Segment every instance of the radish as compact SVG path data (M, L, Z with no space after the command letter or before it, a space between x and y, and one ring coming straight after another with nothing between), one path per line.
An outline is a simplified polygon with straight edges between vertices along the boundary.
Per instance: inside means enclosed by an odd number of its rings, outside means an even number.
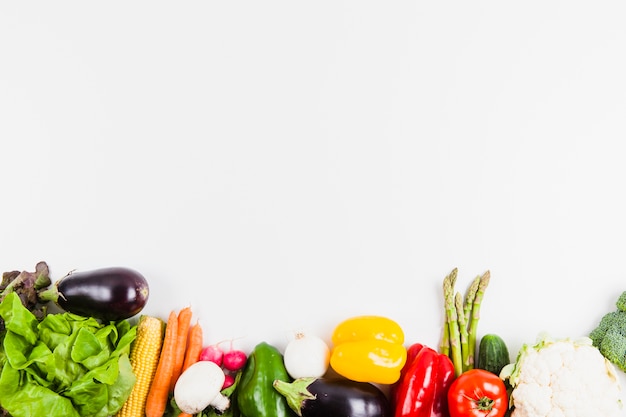
M202 349L199 359L201 361L207 361L212 362L216 364L221 367L223 362L224 353L222 349L218 346L219 344L208 346Z
M330 354L330 350L326 342L319 337L298 332L293 340L288 343L283 354L285 367L289 375L294 379L306 377L321 378L327 371L329 366Z
M230 387L231 386L235 383L235 377L229 373L225 373L225 378L224 382L222 386L222 390L223 390Z
M222 359L222 367L226 370L232 372L236 372L242 369L245 365L247 361L247 355L242 351L238 349L233 349L233 341L231 338L230 342L230 346L229 350L224 352ZM218 345L221 343L226 342L224 341L217 344Z
M238 371L244 367L247 361L247 355L241 350L232 349L223 354L223 362L222 364L223 368L229 371L234 372Z

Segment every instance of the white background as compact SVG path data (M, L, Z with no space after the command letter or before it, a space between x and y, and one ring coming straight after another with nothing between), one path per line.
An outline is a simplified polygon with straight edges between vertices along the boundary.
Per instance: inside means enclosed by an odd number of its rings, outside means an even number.
M165 318L170 310L190 305L205 329L207 344L231 338L245 350L264 340L282 347L297 329L328 338L337 322L354 315L375 314L397 319L405 331L407 341L438 345L443 317L441 281L455 267L460 268L457 289L464 292L472 277L491 270L492 280L483 303L479 333L498 333L508 342L512 356L544 330L556 337L586 336L626 288L624 258L626 251L625 145L626 133L626 5L622 2L533 1L518 3L496 1L408 2L335 1L209 2L61 2L3 2L0 6L0 265L4 270L33 269L37 261L47 260L55 279L68 272L116 265L136 268L149 279L152 294L144 312Z

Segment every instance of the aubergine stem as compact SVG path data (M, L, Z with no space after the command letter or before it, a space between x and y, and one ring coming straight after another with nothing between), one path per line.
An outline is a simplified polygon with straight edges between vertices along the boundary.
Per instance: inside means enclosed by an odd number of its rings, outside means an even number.
M49 288L43 291L41 291L38 295L40 301L45 302L52 302L56 303L58 301L59 297L63 297L63 296L58 290L57 284L53 285Z
M317 379L314 377L302 377L304 378L299 378L290 383L282 380L276 380L273 382L273 386L279 393L285 397L289 406L297 415L301 417L304 404L307 400L315 400L316 396L309 392L307 388Z

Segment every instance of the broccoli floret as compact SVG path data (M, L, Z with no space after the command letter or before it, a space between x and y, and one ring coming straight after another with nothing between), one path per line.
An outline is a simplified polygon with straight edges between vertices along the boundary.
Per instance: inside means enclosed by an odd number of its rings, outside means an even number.
M599 349L603 356L622 370L626 372L626 336L623 329L616 326L612 326L607 331L600 344Z
M592 330L589 336L592 340L594 346L599 347L608 330L614 326L626 328L626 312L617 311L613 311L604 315L595 329Z
M616 304L616 306L619 311L626 312L626 291L624 291L620 296L617 301Z
M594 346L598 348L605 358L606 358L620 369L626 372L626 291L621 294L616 303L617 309L604 315L595 329L590 332L589 336Z

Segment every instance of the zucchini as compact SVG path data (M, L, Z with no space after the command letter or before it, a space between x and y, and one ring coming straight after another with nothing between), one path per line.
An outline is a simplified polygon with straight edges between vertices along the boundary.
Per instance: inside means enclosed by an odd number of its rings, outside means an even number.
M499 375L503 367L510 363L510 355L506 344L502 338L495 334L487 334L482 337L479 345L476 368L486 370L495 374Z

